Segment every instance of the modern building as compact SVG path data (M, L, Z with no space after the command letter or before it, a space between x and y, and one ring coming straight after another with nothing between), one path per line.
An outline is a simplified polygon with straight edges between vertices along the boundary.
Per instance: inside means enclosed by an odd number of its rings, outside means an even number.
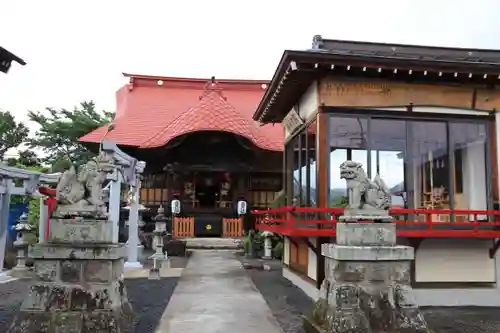
M314 298L325 274L324 260L321 254L321 244L335 241L335 217L341 215L346 193L345 181L340 179L339 165L349 159L362 163L369 179L378 174L385 180L393 195L391 214L398 225L399 243L414 246L416 253L412 277L418 303L422 305L500 305L500 258L497 252L500 235L499 200L498 151L500 94L500 51L419 46L327 40L315 35L311 50L304 51L285 51L253 118L263 124L283 124L285 141L284 160L284 189L288 207L267 211L257 228L285 235L284 275Z
M267 88L268 81L197 79L164 77L124 74L130 81L116 93L117 106L114 128L106 137L119 145L127 153L147 163L141 193L141 202L154 213L159 205L167 206L174 197L180 198L182 205L181 213L174 226L174 236L242 236L244 221L237 216L236 202L243 197L248 203L250 208L259 209L268 208L282 187L283 125L261 125L252 119L255 110ZM82 142L97 145L107 132L107 125L81 138Z

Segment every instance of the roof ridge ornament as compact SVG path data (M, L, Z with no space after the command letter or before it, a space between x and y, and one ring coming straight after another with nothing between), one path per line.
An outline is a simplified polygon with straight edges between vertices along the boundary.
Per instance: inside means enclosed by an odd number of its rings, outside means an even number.
M324 45L322 36L320 35L315 35L313 36L312 45L312 49L322 49Z
M328 52L328 50L324 48L324 41L321 35L314 35L313 37L311 50L310 49L306 51L324 52Z
M201 100L208 95L213 92L215 92L219 94L221 98L225 101L227 101L227 99L223 94L223 90L222 88L217 81L216 82L215 76L212 76L210 80L205 84L203 93L199 96L199 100Z

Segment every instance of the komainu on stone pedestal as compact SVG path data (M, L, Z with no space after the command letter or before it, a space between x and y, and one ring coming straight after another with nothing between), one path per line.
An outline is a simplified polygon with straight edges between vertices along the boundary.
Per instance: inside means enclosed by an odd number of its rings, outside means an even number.
M363 168L362 164L354 161L347 160L340 165L340 171L341 179L345 179L348 197L348 204L345 208L344 215L339 218L342 220L352 222L360 220L371 220L381 222L392 220L387 211L391 204L391 193L383 180L377 175L372 182L369 178Z
M411 293L410 278L410 264L414 257L413 248L396 245L395 225L389 224L357 223L339 223L337 229L337 244L324 244L322 250L325 260L325 277L320 292L320 296L311 314L304 319L304 326L307 333L380 333L428 333L427 324Z
M101 206L96 193L100 191L104 173L109 170L109 161L102 156L94 161L92 173L73 180L70 189L68 179L62 179L60 183L65 181L67 186L58 186L59 195L58 206L59 216L52 217L48 242L34 245L29 254L34 260L35 277L16 317L10 327L7 333L122 333L131 326L133 318L133 311L128 299L123 279L123 263L126 249L121 245L113 243L113 223L103 216ZM84 188L93 190L84 196L74 196L70 199L71 188L80 190ZM100 161L106 161L105 170L101 168ZM83 208L80 213L78 207Z
M396 224L371 222L390 221L388 210L391 203L390 193L382 179L377 176L373 182L369 180L360 163L352 161L346 161L340 165L341 177L346 180L349 197L349 205L340 218L344 221L358 223L336 223L336 244L323 244L322 253L325 258L325 277L320 292L319 298L310 316L304 318L304 329L309 333L428 333L427 324L411 294L410 265L415 256L413 247L396 245Z

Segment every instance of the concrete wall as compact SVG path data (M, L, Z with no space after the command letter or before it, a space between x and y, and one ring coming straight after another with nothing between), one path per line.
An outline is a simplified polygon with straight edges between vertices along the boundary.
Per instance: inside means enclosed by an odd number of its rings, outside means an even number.
M416 282L481 282L492 283L496 282L496 265L495 260L489 258L489 250L492 246L492 240L466 239L426 239L420 245L416 253L415 266L415 278Z
M291 264L290 263L290 241L288 237L284 237L284 247L283 258L283 262L287 265Z
M317 279L317 258L316 254L313 249L309 248L308 249L308 274L307 272L308 277L316 281ZM309 237L309 242L315 246L316 246L316 238Z

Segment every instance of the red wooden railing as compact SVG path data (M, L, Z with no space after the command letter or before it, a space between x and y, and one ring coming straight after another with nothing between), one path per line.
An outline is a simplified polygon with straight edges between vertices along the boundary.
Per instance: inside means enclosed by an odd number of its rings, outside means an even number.
M397 236L419 238L500 238L500 211L478 210L439 210L393 208L388 213L393 217L392 223L398 225ZM335 226L339 216L343 215L343 208L284 207L275 209L252 211L256 218L256 229L265 230L288 236L319 237L335 237L336 230Z

